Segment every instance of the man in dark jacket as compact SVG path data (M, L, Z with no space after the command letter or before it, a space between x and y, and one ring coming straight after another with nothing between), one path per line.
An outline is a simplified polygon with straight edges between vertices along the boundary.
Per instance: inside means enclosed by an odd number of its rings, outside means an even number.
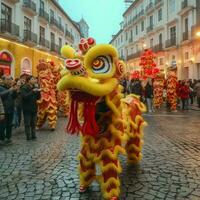
M5 116L3 126L1 122L0 133L1 139L3 142L6 138L6 143L11 143L12 129L12 125L14 109L14 103L15 99L17 96L17 92L18 88L17 85L11 85L13 84L13 80L11 76L7 76L5 74L2 78L2 82L3 81L0 86L0 96L2 100L4 108Z
M22 106L24 118L25 131L27 140L36 139L36 128L37 110L37 100L40 99L40 89L35 87L36 81L36 79L32 76L30 76L26 78L27 83L19 89L22 97Z

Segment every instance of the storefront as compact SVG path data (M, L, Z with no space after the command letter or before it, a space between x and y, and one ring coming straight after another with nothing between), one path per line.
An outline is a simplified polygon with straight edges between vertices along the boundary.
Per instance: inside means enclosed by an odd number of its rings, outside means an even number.
M4 39L0 38L0 69L4 69L3 70L5 74L9 74L16 78L17 77L24 73L31 74L35 76L37 76L37 71L36 67L39 62L40 59L45 59L52 60L56 65L60 65L63 64L63 59L57 56L51 54L47 52L41 51L31 47L26 46L22 44Z

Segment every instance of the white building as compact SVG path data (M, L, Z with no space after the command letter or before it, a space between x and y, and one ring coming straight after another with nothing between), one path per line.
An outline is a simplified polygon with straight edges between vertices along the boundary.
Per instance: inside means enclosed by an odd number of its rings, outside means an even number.
M11 66L16 67L15 65L21 63L15 54L19 53L16 47L24 45L25 51L21 50L24 53L30 54L29 58L29 62L33 65L37 63L37 61L32 52L28 52L31 47L31 51L35 50L35 52L42 51L46 53L60 57L60 49L64 44L68 44L76 48L78 47L78 44L82 36L78 26L76 24L67 14L56 0L0 0L0 38L1 40L0 51L6 50L11 57L15 60L15 64ZM15 47L11 48L12 44L15 44ZM10 42L10 46L6 44ZM1 66L1 59L0 61L0 68ZM12 72L15 69L11 69Z
M197 0L135 0L125 12L123 15L124 19L123 33L125 38L124 44L125 58L130 71L135 69L139 69L139 58L143 50L150 47L156 53L158 66L166 71L166 70L172 63L177 65L179 79L187 79L189 78L200 79L200 55L199 51L200 47L200 41L196 35L196 33L200 27L200 20L199 16L200 10L200 2ZM111 42L118 48L115 39Z

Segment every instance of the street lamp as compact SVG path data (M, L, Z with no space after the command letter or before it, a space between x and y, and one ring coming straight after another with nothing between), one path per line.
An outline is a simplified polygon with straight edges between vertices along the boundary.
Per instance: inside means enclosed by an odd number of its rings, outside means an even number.
M197 33L196 31L196 36L200 37L200 31L198 31Z

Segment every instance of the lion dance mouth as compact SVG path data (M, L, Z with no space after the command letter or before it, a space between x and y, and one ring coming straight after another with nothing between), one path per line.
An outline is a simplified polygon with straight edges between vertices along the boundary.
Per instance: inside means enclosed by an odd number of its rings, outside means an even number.
M96 108L96 104L100 97L96 97L81 91L71 91L71 105L70 109L69 120L66 129L67 132L73 134L78 133L80 130L84 135L88 135L93 136L97 135L99 128L95 119ZM78 116L78 109L79 103L83 103L83 115L84 121L82 125L79 123Z

